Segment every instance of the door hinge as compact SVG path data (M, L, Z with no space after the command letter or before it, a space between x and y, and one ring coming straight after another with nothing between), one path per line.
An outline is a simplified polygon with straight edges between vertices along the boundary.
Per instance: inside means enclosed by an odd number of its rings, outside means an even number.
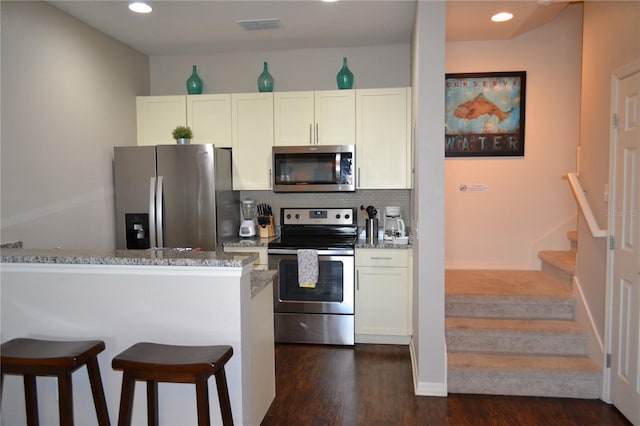
M606 368L611 368L611 355L612 354L608 353L606 355Z
M614 250L615 248L615 236L611 235L609 237L609 248L610 250Z
M618 128L618 117L617 113L614 113L612 116L612 128L615 130L619 129Z

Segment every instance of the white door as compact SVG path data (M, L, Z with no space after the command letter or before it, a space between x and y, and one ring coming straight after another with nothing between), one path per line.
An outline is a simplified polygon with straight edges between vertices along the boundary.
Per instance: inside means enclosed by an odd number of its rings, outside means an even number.
M613 164L612 178L614 187L614 201L609 207L610 220L609 224L615 238L615 245L611 259L612 280L611 319L612 330L611 337L611 401L633 424L640 425L640 363L639 359L640 337L640 70L635 67L635 71L615 81L613 86L614 106L617 117L617 127L614 131L612 156Z

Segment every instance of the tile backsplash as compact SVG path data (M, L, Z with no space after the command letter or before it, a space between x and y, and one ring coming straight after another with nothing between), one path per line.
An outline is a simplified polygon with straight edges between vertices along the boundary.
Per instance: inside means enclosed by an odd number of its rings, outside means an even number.
M280 224L280 207L355 207L357 211L357 218L358 226L365 226L364 218L360 210L361 204L365 207L372 205L378 210L378 219L382 228L383 212L384 206L400 206L403 218L407 227L411 229L410 190L359 190L355 192L323 193L275 193L271 191L241 191L240 195L241 199L248 198L254 199L258 203L269 203L274 211L274 217L276 224Z

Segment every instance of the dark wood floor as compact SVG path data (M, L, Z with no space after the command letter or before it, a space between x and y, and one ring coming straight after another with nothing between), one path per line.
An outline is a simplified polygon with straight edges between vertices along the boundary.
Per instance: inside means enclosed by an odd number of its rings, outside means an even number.
M280 425L447 425L506 425L510 426L547 425L631 425L615 408L599 400L586 400L453 394L446 397L416 397L413 393L413 380L408 346L376 345L358 345L350 347L311 345L276 344L276 397L261 426Z

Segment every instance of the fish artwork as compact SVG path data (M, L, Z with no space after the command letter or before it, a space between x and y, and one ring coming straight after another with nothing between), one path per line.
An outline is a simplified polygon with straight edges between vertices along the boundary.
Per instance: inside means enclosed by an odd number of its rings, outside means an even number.
M486 114L494 115L498 118L498 122L502 122L511 115L511 111L502 111L494 104L485 98L483 94L478 94L473 100L465 102L459 105L454 112L454 114L457 118L461 118L470 120Z

